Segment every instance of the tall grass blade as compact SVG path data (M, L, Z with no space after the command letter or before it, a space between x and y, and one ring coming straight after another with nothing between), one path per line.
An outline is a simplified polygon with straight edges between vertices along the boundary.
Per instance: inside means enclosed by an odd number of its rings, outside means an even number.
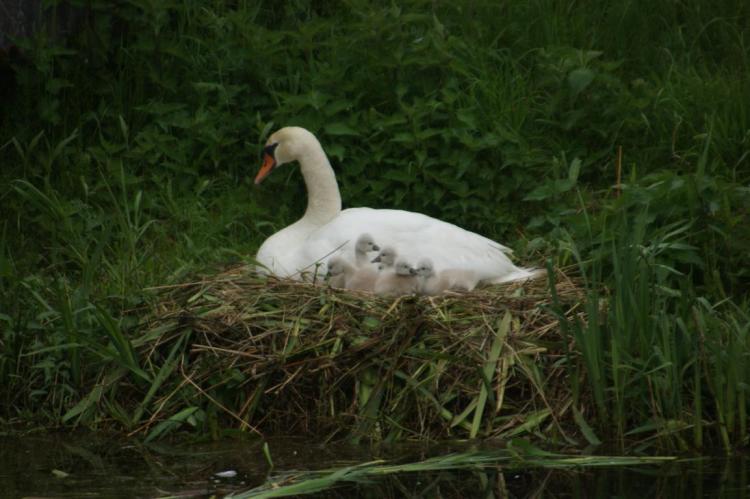
M497 330L485 364L482 368L482 378L483 382L480 389L469 436L470 438L474 438L478 435L483 416L488 394L492 389L492 383L495 378L495 373L498 359L502 350L503 345L509 332L512 317L510 313L506 312L501 321Z
M102 350L99 350L100 354L110 358L129 370L145 381L150 383L152 380L150 376L139 367L136 354L129 340L125 336L119 326L107 311L99 305L95 305L96 311L96 316L101 326L103 327L116 351L118 355L111 355Z

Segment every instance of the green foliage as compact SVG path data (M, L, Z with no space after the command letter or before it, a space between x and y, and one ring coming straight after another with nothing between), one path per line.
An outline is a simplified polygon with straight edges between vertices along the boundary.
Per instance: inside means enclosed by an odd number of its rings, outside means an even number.
M578 423L595 439L602 429L591 421L616 416L618 439L633 425L659 424L661 429L691 413L694 445L702 445L704 421L719 417L723 444L735 437L746 442L744 391L724 390L717 382L747 383L739 347L747 344L743 315L730 304L741 303L749 286L750 212L750 86L747 79L750 6L738 0L693 3L632 1L571 4L546 0L448 3L413 0L383 6L362 0L271 2L109 2L86 2L86 16L65 38L46 30L17 42L25 57L12 67L17 81L10 98L0 102L0 304L0 418L44 412L49 421L95 423L94 408L106 405L107 390L85 391L83 382L107 364L117 372L101 386L113 387L116 381L157 385L174 370L174 358L160 369L139 365L133 354L133 326L152 297L147 287L172 284L205 265L249 258L263 239L302 214L305 188L292 167L277 172L256 190L248 186L262 142L271 130L290 124L308 127L320 138L337 171L345 206L400 207L437 216L511 245L521 255L581 265L587 280L589 321L568 325L584 361L571 379L588 378L596 411L579 411ZM183 422L209 422L211 415L189 404L181 418L158 426L164 435ZM131 425L140 418L110 404L108 414Z
M510 441L507 449L491 451L470 451L429 458L414 462L390 463L381 459L356 464L313 471L277 474L267 479L265 483L252 489L234 495L239 499L262 499L311 494L322 491L330 492L335 487L347 482L370 484L377 478L381 479L393 474L422 473L427 471L470 470L478 473L487 468L500 467L507 469L530 467L569 468L581 468L654 465L675 461L673 457L665 456L643 457L599 456L582 456L555 454L536 447L524 440L516 439ZM431 492L436 491L434 484L428 482ZM493 496L496 490L488 490L487 495ZM401 486L398 492L403 492L405 487ZM496 487L506 492L502 487Z
M576 357L569 352L570 368L581 406L589 405L589 414L597 426L624 449L634 440L645 447L658 440L665 446L674 446L683 451L693 448L722 446L726 452L750 444L745 420L750 372L745 367L750 346L746 305L737 306L727 299L713 303L697 293L691 277L701 271L705 262L699 256L698 248L690 243L692 222L654 225L654 215L639 202L630 206L628 200L633 193L627 191L617 212L603 217L590 261L581 261L579 249L572 243L571 248L587 278L586 320L567 320L561 315L563 330L575 340ZM579 384L582 377L590 388L584 391Z

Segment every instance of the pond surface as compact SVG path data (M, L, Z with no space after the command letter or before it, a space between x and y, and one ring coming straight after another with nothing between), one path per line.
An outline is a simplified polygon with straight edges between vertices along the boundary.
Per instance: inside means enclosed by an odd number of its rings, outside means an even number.
M222 497L247 491L264 483L268 477L269 465L260 442L225 441L216 443L181 445L155 444L145 445L127 440L88 434L0 437L0 498L73 497L77 498L188 497ZM501 466L485 468L479 471L443 471L393 474L358 484L344 483L335 488L308 497L370 497L375 498L404 497L483 498L580 497L665 498L680 497L701 498L705 497L750 498L749 463L745 460L700 459L663 464L613 468L535 469L505 469ZM405 447L372 450L366 446L316 445L293 439L276 439L268 442L275 468L271 476L297 470L311 470L352 465L378 458L411 462L456 450L446 446L425 448Z

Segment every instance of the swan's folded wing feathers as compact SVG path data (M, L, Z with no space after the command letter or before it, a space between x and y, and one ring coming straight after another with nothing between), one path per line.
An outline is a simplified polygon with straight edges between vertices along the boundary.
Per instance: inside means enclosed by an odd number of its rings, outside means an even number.
M353 251L356 238L364 231L370 233L379 244L395 246L400 255L415 261L425 255L430 255L437 268L473 269L484 280L511 273L518 269L509 259L503 246L494 241L451 224L417 213L398 210L377 210L369 208L353 208L345 210L331 222L311 232L306 240L303 259L307 264L326 259L333 253L346 255Z

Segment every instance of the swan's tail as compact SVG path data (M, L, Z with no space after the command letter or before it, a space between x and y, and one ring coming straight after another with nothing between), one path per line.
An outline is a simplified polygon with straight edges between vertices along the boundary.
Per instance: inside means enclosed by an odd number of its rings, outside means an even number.
M546 275L546 269L534 269L518 268L510 273L500 277L483 281L485 284L496 284L517 281L523 281L531 279L535 279Z

